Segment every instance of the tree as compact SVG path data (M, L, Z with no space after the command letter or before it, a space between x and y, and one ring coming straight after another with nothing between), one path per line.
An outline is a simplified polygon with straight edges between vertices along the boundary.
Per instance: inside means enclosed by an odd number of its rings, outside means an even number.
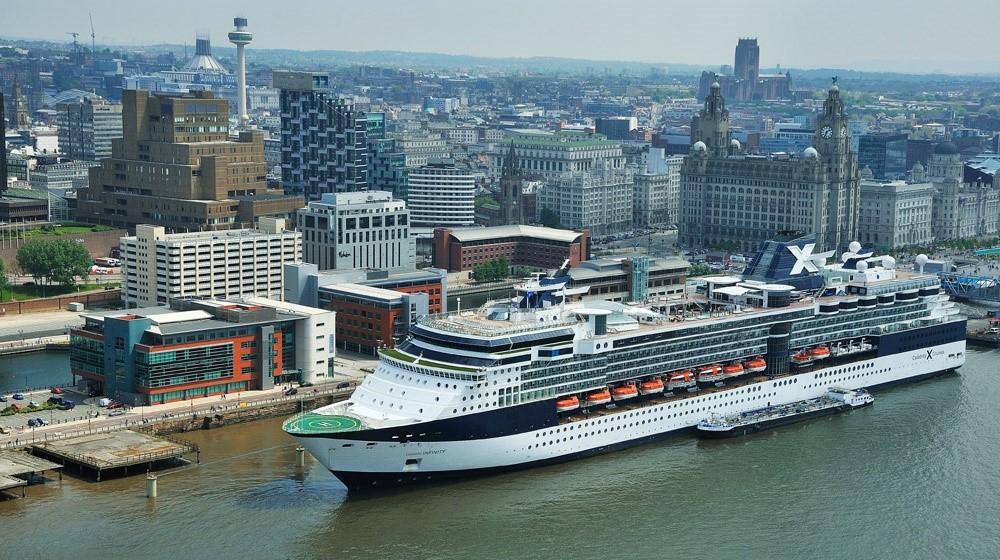
M10 286L10 281L7 269L6 264L3 260L0 260L0 302L3 298L3 291Z
M476 265L473 269L473 274L477 282L490 282L504 279L509 276L509 261L504 257L499 257Z
M543 225L547 227L560 228L561 226L558 214L549 208L546 207L541 210L540 215L540 220Z
M19 249L17 255L17 261L20 268L35 278L36 282L41 279L71 287L75 285L77 276L86 276L92 260L89 253L83 245L75 241L64 239L36 239L28 242Z

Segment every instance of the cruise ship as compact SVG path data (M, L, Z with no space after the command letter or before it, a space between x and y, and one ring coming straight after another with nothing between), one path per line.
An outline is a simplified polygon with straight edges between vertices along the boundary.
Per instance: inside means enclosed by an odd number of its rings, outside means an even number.
M683 297L632 302L589 301L559 273L518 286L515 298L488 302L477 309L418 318L405 341L380 352L378 365L348 399L287 419L282 427L351 490L392 487L545 465L605 453L689 431L711 415L726 415L821 397L833 387L863 389L917 380L959 368L965 361L965 317L941 289L937 275L898 269L893 258L864 251L856 241L836 260L831 253L815 253L809 236L767 241L741 276L709 276Z

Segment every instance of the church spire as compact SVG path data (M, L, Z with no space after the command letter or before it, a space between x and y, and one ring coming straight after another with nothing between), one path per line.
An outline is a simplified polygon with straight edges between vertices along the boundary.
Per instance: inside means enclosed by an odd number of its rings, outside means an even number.
M509 145L509 149L504 161L504 163L501 175L504 177L512 177L519 174L519 167L517 161L516 154L513 141L511 141Z

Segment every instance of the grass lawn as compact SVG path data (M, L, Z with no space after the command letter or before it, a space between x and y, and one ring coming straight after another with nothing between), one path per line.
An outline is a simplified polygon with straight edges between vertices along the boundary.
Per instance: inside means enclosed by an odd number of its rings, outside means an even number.
M35 299L43 297L51 297L80 292L97 290L105 288L106 286L119 287L119 282L107 282L99 284L78 284L73 287L68 287L60 285L49 285L45 286L31 285L15 285L3 290L1 302L20 301Z
M49 226L44 226L37 228L24 231L24 238L55 236L72 235L76 235L93 232L108 231L113 228L101 225L94 225L71 222L67 222L62 224Z

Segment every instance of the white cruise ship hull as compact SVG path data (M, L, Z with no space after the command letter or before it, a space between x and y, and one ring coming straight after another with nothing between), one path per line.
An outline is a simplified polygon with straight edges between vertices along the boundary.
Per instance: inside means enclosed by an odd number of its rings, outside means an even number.
M338 438L337 434L295 437L316 458L351 489L390 487L544 465L608 452L665 437L693 427L711 413L726 415L769 405L783 404L823 396L830 387L871 388L916 380L954 370L964 364L966 344L963 340L786 376L780 378L644 407L512 435L462 441L417 441L401 442Z

